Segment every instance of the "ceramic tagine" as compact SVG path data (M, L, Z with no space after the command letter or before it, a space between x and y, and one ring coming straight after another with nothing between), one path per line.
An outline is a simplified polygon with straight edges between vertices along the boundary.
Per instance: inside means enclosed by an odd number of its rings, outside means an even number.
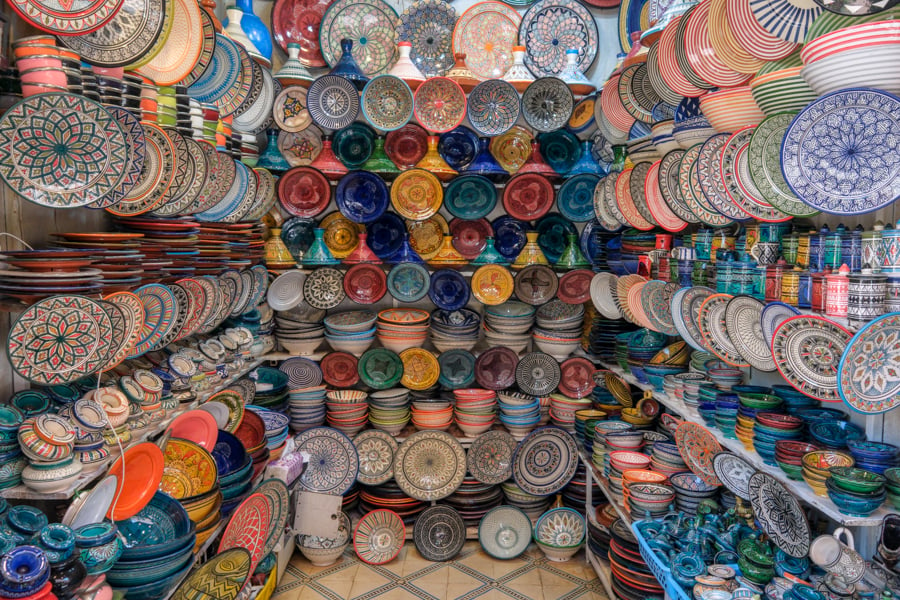
M400 247L396 253L388 259L388 263L393 264L398 264L408 262L419 264L425 264L425 262L412 248L409 241L409 234L405 233Z
M512 50L513 58L513 63L506 73L501 78L512 85L520 93L524 92L527 88L535 79L524 63L524 58L526 50L524 46L514 46Z
M510 265L509 261L495 249L494 240L493 236L487 236L485 243L485 247L479 255L479 256L472 261L472 265L498 264L501 265Z
M598 162L593 158L592 151L593 142L590 139L581 141L582 149L580 158L567 173L567 177L571 177L578 174L593 174L603 176L607 174Z
M267 134L267 145L265 150L259 157L257 164L258 167L264 168L274 173L280 173L288 170L292 167L283 157L278 147L277 141L278 131L274 129L270 129Z
M400 169L393 163L387 155L384 149L385 145L385 137L380 135L375 140L373 150L370 156L367 160L360 168L363 170L379 174L384 178L390 180L394 178L400 173Z
M349 172L347 168L337 157L333 151L332 144L331 135L324 135L322 142L322 149L320 153L310 165L312 167L317 169L325 175L329 180L338 180Z
M540 144L536 139L532 139L531 144L532 151L528 159L517 172L517 174L528 173L535 173L543 175L550 179L558 179L559 175L556 172L549 164L544 161L540 151Z
M478 150L476 155L470 163L460 168L460 173L472 174L476 174L484 176L496 183L503 182L508 178L509 174L499 163L490 152L490 139L486 137L480 137L478 144Z
M264 259L267 266L273 269L279 269L292 268L296 266L293 256L281 238L281 228L272 228L270 231L270 236L264 245Z
M459 253L453 245L453 236L448 234L443 236L443 241L441 247L436 255L427 262L434 266L457 268L467 265L468 261Z
M456 82L466 93L471 92L474 87L478 85L479 81L472 73L466 65L465 61L466 53L454 53L455 65L447 72L446 77Z
M411 90L415 91L420 84L424 82L426 78L410 59L412 44L407 41L402 41L398 43L398 59L388 73L404 81L409 86Z
M359 91L362 91L369 79L361 70L352 55L353 41L347 38L343 38L340 42L341 48L341 56L337 62L328 74L342 77L352 82Z
M558 261L555 263L554 268L558 270L570 270L590 267L591 263L585 258L579 246L577 234L570 233L566 235L567 240L567 244Z
M566 66L559 77L567 84L574 95L587 95L592 93L596 90L596 86L580 71L578 64L578 50L574 49L568 49L566 53L567 62Z
M325 230L317 227L314 231L314 239L310 247L303 255L301 262L303 266L327 266L340 264L340 261L333 256L324 241L324 234Z
M550 265L538 243L539 234L535 231L530 231L525 233L527 242L520 252L511 266L512 269L522 269L527 266L536 264L539 265Z
M288 57L279 71L272 76L284 86L297 85L308 88L315 79L306 68L299 60L300 45L296 43L289 43L287 49Z
M429 171L442 181L448 181L457 174L457 171L451 168L439 153L438 148L439 136L428 136L427 143L427 151L425 155L416 165L417 168L421 168Z
M342 262L345 264L360 264L364 263L371 264L382 264L381 260L369 247L367 241L367 232L360 232L358 235L358 243L356 247Z

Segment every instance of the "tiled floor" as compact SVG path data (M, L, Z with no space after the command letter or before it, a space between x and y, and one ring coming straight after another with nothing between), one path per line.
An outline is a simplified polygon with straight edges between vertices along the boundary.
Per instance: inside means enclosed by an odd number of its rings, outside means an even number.
M567 563L549 562L534 544L523 556L512 560L497 560L483 553L477 541L469 541L454 561L435 563L424 559L411 542L406 544L397 559L385 565L377 566L368 565L356 559L351 546L339 562L327 567L314 567L297 551L272 598L276 600L456 600L608 600L599 580L580 552Z

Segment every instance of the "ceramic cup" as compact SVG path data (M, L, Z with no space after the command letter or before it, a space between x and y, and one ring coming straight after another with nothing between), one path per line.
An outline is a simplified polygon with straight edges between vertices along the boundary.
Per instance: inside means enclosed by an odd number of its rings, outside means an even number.
M761 265L773 265L778 261L780 253L780 243L776 242L758 242L750 249L749 254Z
M816 538L810 545L809 556L813 562L824 570L839 576L848 584L857 582L864 576L866 569L865 561L861 555L855 551L853 537L850 531L842 527L835 530L834 535L823 535ZM846 542L841 540L842 536Z

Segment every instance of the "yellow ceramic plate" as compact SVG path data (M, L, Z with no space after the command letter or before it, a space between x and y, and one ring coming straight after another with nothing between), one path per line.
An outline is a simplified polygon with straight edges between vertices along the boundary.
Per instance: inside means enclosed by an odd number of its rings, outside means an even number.
M430 352L421 348L410 348L400 353L404 371L400 381L401 385L411 390L425 390L437 383L440 373L440 368L437 358Z
M175 0L174 5L174 23L171 31L159 53L143 66L136 70L137 73L154 81L157 85L168 86L180 82L192 72L200 57L204 40L202 22L199 5L192 0Z
M514 126L504 134L492 138L490 145L490 152L503 168L512 174L518 171L531 155L532 150L531 146L532 134L521 126Z
M230 433L234 433L240 425L243 419L244 411L243 400L240 395L233 391L228 390L224 390L215 394L208 399L208 402L217 402L223 404L228 409L229 413L228 421L224 429Z
M435 214L428 219L421 221L407 221L406 226L410 237L409 241L411 246L422 259L427 261L437 255L441 248L444 234L449 234L449 227L444 217L439 214Z
M216 462L211 453L194 442L185 439L171 438L166 444L164 452L164 470L159 489L177 499L182 499L199 495L211 491L218 481L218 476Z
M335 258L342 259L350 255L357 247L359 234L364 231L363 226L348 219L339 212L335 211L325 216L318 226L325 230L324 235L325 244Z
M390 190L392 206L403 218L415 221L425 220L436 214L442 205L443 197L443 189L439 180L431 173L423 169L417 168L402 172L394 181Z
M509 270L502 266L493 264L483 266L476 270L471 279L471 287L473 295L484 305L498 305L507 301L511 296L514 289L514 280Z

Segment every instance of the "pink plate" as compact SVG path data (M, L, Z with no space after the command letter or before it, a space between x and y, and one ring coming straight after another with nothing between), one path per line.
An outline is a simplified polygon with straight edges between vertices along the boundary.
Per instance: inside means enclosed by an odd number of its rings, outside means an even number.
M688 224L677 216L669 207L666 203L663 197L659 181L659 170L662 161L656 161L649 169L646 176L644 189L648 209L653 217L661 227L667 231L674 233L683 230Z
M601 96L601 104L603 112L609 121L613 126L621 131L629 131L636 120L627 110L622 102L618 92L618 84L621 76L617 74L609 79L604 86Z
M620 211L627 222L634 228L644 231L648 231L653 229L654 225L646 220L638 211L631 196L630 187L630 180L633 169L628 168L622 171L617 177L615 187L615 194L616 202Z
M175 418L167 429L173 437L189 440L210 451L214 448L218 437L218 426L214 417L208 412L199 409L186 412Z
M417 120L426 130L435 133L443 133L452 130L461 123L466 113L466 95L460 86L453 80L445 77L432 77L420 85L417 89L414 96L414 113Z
M752 75L739 73L731 69L717 56L709 38L708 23L708 17L711 0L702 0L690 14L685 31L685 53L691 67L700 78L710 84L719 87L730 87L739 85L750 79Z

